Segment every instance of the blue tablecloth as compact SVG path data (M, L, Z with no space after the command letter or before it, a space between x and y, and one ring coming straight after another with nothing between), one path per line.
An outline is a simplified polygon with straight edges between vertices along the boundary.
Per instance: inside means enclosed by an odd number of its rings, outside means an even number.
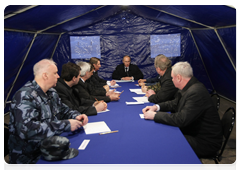
M126 101L131 102L136 101L131 97L139 97L144 95L138 95L129 91L129 89L136 88L141 88L134 85L138 82L134 82L122 83L118 83L121 87L115 89L119 91L125 90L121 95L119 101L108 103L109 112L100 113L95 116L89 116L89 123L92 122L104 121L112 131L117 130L120 132L102 135L96 134L86 135L83 129L80 129L76 132L63 133L62 135L68 138L71 143L71 147L78 149L81 143L86 139L91 139L85 150L79 150L79 153L77 157L68 160L54 161L46 161L41 159L37 162L40 164L113 164L197 164L201 163L181 132L179 128L162 124L149 120L141 119L139 114L142 114L142 109L148 105L153 105L153 103L147 103L140 105L126 105Z

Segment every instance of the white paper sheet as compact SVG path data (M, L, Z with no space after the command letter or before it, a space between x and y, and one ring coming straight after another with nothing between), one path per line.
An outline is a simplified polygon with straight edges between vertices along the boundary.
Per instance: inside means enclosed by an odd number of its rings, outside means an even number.
M117 82L134 82L134 80L114 80Z
M107 109L104 111L96 112L98 113L102 113L110 111L111 110Z
M127 105L133 105L144 104L144 102L126 102Z
M144 119L144 114L139 114L140 118L143 119Z
M116 83L115 85L109 87L113 88L118 87L120 86Z
M85 139L81 144L78 149L79 150L85 150L85 149L90 141L90 139Z
M139 102L149 103L148 99L149 98L144 96L142 97L133 97L133 99Z
M91 134L101 133L105 132L109 132L111 131L110 129L104 121L102 121L98 122L88 123L84 126L83 127L85 131L86 135Z
M142 89L129 89L130 91L135 93L138 94L147 94L143 92L142 93Z

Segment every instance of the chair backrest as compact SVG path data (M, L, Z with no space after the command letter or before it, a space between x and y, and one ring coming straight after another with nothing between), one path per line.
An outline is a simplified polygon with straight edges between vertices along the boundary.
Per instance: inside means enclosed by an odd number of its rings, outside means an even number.
M222 118L221 121L223 133L223 135L225 138L225 140L221 149L221 151L218 156L221 160L221 156L224 150L229 138L235 123L235 109L231 107L227 109Z
M220 96L216 93L212 93L211 96L212 99L216 108L218 109L216 110L219 110L220 104Z

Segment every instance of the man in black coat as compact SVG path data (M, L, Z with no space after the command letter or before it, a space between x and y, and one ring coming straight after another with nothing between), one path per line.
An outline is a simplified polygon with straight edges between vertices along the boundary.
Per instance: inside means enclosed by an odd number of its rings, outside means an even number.
M159 82L161 87L160 90L155 92L155 91L151 89L147 90L146 95L148 97L148 101L152 103L158 103L163 102L174 99L174 97L176 93L178 90L174 85L172 81L171 72L172 68L171 67L171 60L170 60L165 56L161 54L157 56L156 57L154 63L155 67L157 72L160 76Z
M135 65L131 64L131 58L127 55L123 57L123 64L118 65L114 71L113 71L112 75L112 79L121 80L136 80L143 79L143 74L140 69L139 69L137 65Z
M116 101L120 99L119 94L114 92L115 91L108 91L108 92L101 90L95 88L91 86L91 84L85 82L92 76L93 68L91 68L91 64L90 64L86 62L78 62L77 65L81 67L81 71L80 78L79 82L73 88L79 91L79 92L83 98L93 100L95 101L96 99L106 101L104 102Z
M72 109L75 110L79 111L80 113L88 115L88 116L93 115L97 115L97 112L101 111L106 110L107 106L106 102L96 103L95 104L93 100L89 100L82 98L80 93L76 90L78 89L73 89L72 86L77 84L79 81L81 68L77 65L73 63L69 62L62 66L61 78L59 78L55 88L62 102Z
M179 90L175 99L171 101L163 102L153 106L148 106L143 109L144 117L146 119L154 120L156 122L170 125L179 127L192 148L195 152L198 157L203 157L212 155L216 153L220 148L222 144L222 137L223 137L221 124L219 115L209 94L207 90L204 85L197 80L193 75L192 69L189 63L185 62L179 62L173 66L171 74L173 83ZM167 111L171 111L173 113L168 113Z

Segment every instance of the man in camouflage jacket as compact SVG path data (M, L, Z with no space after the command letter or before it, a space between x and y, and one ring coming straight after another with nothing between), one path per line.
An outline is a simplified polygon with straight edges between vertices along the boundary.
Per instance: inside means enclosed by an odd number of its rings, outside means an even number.
M51 60L44 59L35 64L34 71L35 79L31 82L27 82L21 89L17 91L12 100L10 109L9 138L9 163L36 163L39 159L41 155L40 148L40 144L43 139L56 135L60 135L63 131L73 131L87 124L88 120L87 116L71 109L62 103L56 91L52 87L56 86L57 80L59 77L55 63Z

